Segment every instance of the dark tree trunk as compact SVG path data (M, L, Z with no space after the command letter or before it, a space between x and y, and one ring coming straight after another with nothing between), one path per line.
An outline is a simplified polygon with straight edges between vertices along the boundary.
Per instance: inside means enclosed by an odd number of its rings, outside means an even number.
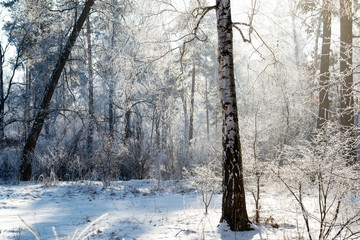
M61 54L53 71L48 84L45 89L45 93L41 103L40 108L36 114L35 120L29 135L27 139L23 150L20 169L20 179L23 181L29 181L31 178L32 170L31 161L36 147L37 141L44 124L44 122L49 113L48 111L51 100L57 84L60 77L63 69L68 59L72 49L76 41L78 35L86 19L89 14L91 8L94 3L94 0L88 0L85 4L85 6L71 33L62 53Z
M86 34L87 40L87 56L88 62L87 60L88 66L88 110L89 120L88 124L87 141L87 154L90 159L92 157L93 149L94 127L94 103L93 82L93 76L92 55L92 51L91 32L91 28L90 21L89 17L87 17L86 26L87 30Z
M245 197L244 181L242 163L241 147L239 131L237 105L234 74L233 51L233 38L230 0L217 0L217 19L218 41L218 53L219 75L220 92L223 111L223 162L224 170L223 189L222 212L221 222L225 221L229 226L232 231L241 231L250 229L250 222L247 215Z
M340 120L341 128L345 135L349 136L350 134L350 139L348 139L349 145L349 149L351 149L347 155L349 163L354 163L356 160L356 155L354 127L354 102L352 90L353 81L352 62L352 0L340 0L340 64L341 84L340 115Z
M168 142L169 130L168 119L168 115L167 113L163 113L161 116L160 123L161 121L161 148L164 149L168 147Z
M185 96L185 89L183 89L181 95L181 99L183 103L184 122L184 136L185 142L184 140L185 144L188 140L188 134L189 130L188 125L189 123L188 122L189 118L188 120L187 104L187 100Z
M317 121L317 129L320 130L329 118L329 97L328 97L330 74L329 70L330 64L331 26L331 13L330 4L331 4L329 0L323 0L323 27L322 44L322 48L320 68L320 80L319 85L320 83L319 100L319 109Z
M206 78L205 81L205 97L206 113L206 126L207 138L209 141L210 137L210 129L209 112L209 107L208 90L208 78Z
M125 114L125 131L124 142L127 143L132 136L133 132L132 133L131 122L131 109L128 109Z
M23 121L24 127L24 140L26 140L30 126L30 117L31 113L30 104L31 93L30 95L31 83L31 77L29 69L26 66L25 73L25 95L24 114L24 123Z
M195 76L196 72L195 68L195 64L193 64L192 75L191 95L190 104L190 111L189 128L189 145L190 145L193 139L193 128L194 110L194 101L195 83Z
M110 74L109 85L109 103L108 107L109 121L109 130L110 140L113 141L114 139L115 115L114 100L114 96L115 82L113 78L115 76L111 75ZM111 46L113 49L115 42L115 24L113 21L111 22L112 26ZM108 72L112 73L114 68L110 67L110 71ZM113 13L113 18L116 19L115 13ZM116 2L112 1L114 5L114 3Z
M5 140L5 126L4 122L5 108L5 101L4 90L3 71L4 55L3 53L1 43L0 46L0 149L3 145Z
M155 143L157 150L160 150L161 143L160 126L161 116L157 111L155 119Z
M114 140L114 127L115 123L114 110L114 86L115 88L114 80L112 79L110 79L109 94L109 104L108 108L109 112L109 125L110 139L113 140Z

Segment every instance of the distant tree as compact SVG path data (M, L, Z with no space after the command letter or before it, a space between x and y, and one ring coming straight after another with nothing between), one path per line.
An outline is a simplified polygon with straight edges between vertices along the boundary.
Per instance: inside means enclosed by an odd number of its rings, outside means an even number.
M86 26L87 32L86 30L87 46L87 54L88 76L88 113L89 117L87 138L87 154L90 159L92 157L93 149L94 127L94 79L93 72L92 53L91 28L90 17L88 17L86 22Z
M351 139L349 148L348 159L350 164L356 162L357 157L355 145L354 120L354 100L352 88L353 88L353 50L352 43L353 33L352 35L353 27L352 13L353 1L351 0L340 0L340 73L341 85L340 108L340 120L341 128L343 132L350 132Z
M13 85L15 74L21 65L21 56L23 53L24 45L22 42L18 48L17 46L17 54L15 58L15 61L12 67L12 71L11 75L8 79L4 79L4 75L3 66L5 62L5 55L6 51L2 46L0 43L0 148L4 147L5 141L5 127L8 123L5 120L5 116L6 114L5 109L7 101L9 98ZM11 120L14 121L16 120Z
M330 103L329 98L329 93L328 93L330 85L330 73L329 69L330 65L330 54L331 32L331 4L330 0L323 0L323 26L322 43L322 47L320 67L320 78L319 85L320 83L319 100L319 107L317 123L317 129L320 130L329 118L329 107Z
M192 77L191 91L190 106L190 110L189 127L189 145L191 145L191 143L194 137L194 123L193 125L194 119L194 103L195 99L194 98L195 88L196 70L195 66L195 62L193 62Z

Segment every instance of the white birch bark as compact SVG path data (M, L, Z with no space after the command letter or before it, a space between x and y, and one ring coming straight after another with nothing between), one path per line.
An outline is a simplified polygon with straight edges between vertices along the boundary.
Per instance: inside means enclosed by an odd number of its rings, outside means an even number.
M218 53L219 75L220 92L223 111L223 155L224 175L223 190L222 213L221 221L226 221L232 231L236 231L247 230L251 228L246 209L245 194L242 163L241 147L239 131L237 105L235 84L233 54L233 39L230 0L217 0L217 18L218 40Z

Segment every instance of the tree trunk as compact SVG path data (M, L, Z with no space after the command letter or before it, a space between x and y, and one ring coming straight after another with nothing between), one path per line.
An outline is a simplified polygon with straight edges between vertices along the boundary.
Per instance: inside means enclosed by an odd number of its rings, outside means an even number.
M5 142L5 126L4 122L5 108L5 103L4 88L3 73L3 69L4 55L3 53L1 43L0 45L0 148L2 148Z
M196 75L195 63L193 63L192 76L191 94L190 105L190 111L189 128L189 144L190 146L193 139L193 128L194 110L194 101L195 83L195 73Z
M160 129L161 113L160 115L157 111L156 113L155 120L155 140L156 150L159 151L160 149L161 140Z
M230 0L217 0L217 14L218 48L219 80L222 106L223 110L223 160L224 172L223 187L222 216L220 222L226 221L232 231L241 231L250 229L250 222L247 215L245 197L244 181L242 163L241 147L238 120L238 116L236 94L234 73L233 52L233 39Z
M45 89L45 93L41 103L40 108L36 114L35 120L29 135L27 139L23 150L20 169L20 180L27 181L31 179L32 170L31 161L36 147L37 141L44 124L44 122L49 113L48 111L51 100L57 84L60 77L63 69L68 59L72 49L76 41L78 35L86 19L89 14L91 8L94 3L94 0L88 0L85 4L85 6L82 12L71 33L62 53L61 54L53 71L48 84Z
M330 104L328 95L329 87L330 74L329 70L330 64L330 56L331 34L331 13L330 4L331 4L329 0L323 0L323 25L322 44L322 48L320 68L320 80L319 85L320 83L319 100L319 109L317 121L317 129L320 130L329 118L329 106Z
M293 40L295 45L294 47L295 63L297 68L299 69L300 67L300 62L299 45L296 23L296 14L295 12L291 14L292 25L293 35ZM290 0L289 3L291 11L293 11L293 4L294 0Z
M111 141L114 140L114 127L115 123L114 110L114 90L115 86L114 81L113 79L110 79L109 94L109 104L108 108L109 114L109 127L110 137Z
M188 134L189 130L188 125L189 124L188 122L189 118L188 120L187 104L187 100L185 94L185 89L183 89L181 93L181 96L180 96L183 103L184 122L184 139L185 139L184 141L185 145L188 140Z
M124 143L127 143L132 135L133 134L131 126L131 109L128 109L125 114L125 130Z
M210 140L210 129L209 112L209 107L208 90L208 78L206 78L205 81L205 97L206 113L206 125L207 139Z
M28 132L30 128L30 119L31 111L30 100L31 96L30 92L31 86L31 76L28 67L26 67L25 70L25 93L24 112L24 120L23 125L24 123L24 139L25 141L28 135Z
M340 0L340 66L341 88L340 111L341 111L340 118L341 129L345 135L350 136L349 141L349 147L350 151L346 156L350 164L356 162L355 134L354 133L354 102L352 90L353 81L352 62L352 0Z
M115 117L114 98L114 90L116 86L113 74L110 74L109 77L109 102L108 106L109 122L109 131L110 141L114 141L115 131ZM113 21L111 21L111 28L112 32L111 39L111 48L114 48L115 40L115 25ZM111 65L109 73L113 73L113 68ZM116 15L113 11L113 18L116 19ZM113 2L112 0L112 4L115 4L114 0Z
M88 83L88 113L89 117L88 120L87 145L87 152L88 158L92 158L93 148L93 144L94 128L93 124L94 116L94 103L93 82L93 75L92 56L92 52L91 33L91 29L90 20L88 16L87 18L86 24L87 30L86 34L87 40L87 48L88 78L89 82Z

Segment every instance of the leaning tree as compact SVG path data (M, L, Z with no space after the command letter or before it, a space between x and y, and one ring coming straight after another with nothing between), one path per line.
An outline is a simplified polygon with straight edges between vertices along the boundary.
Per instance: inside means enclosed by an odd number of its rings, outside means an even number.
M70 55L71 51L82 28L84 23L88 16L91 8L93 5L95 0L88 0L85 4L84 8L81 14L76 22L70 35L57 62L50 78L49 82L46 87L43 99L42 99L40 107L36 114L33 125L29 134L26 141L23 151L21 160L20 173L20 180L27 181L31 179L32 169L32 165L31 161L36 147L37 141L44 124L46 118L49 114L49 108L52 97L54 93L55 89L65 65Z

